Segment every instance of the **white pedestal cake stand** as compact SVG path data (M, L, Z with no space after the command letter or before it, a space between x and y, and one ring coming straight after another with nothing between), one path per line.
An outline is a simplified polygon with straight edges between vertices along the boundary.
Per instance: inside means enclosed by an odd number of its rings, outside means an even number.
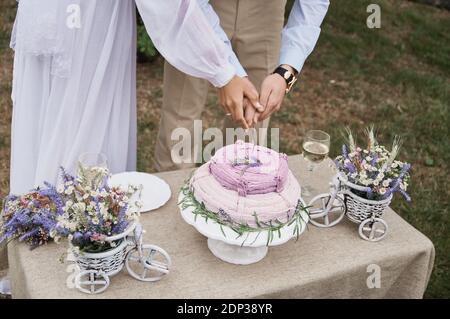
M197 231L208 238L208 247L213 254L218 258L229 263L241 265L246 265L258 262L264 258L268 251L268 246L277 246L285 243L298 235L294 232L296 224L295 222L280 229L280 233L275 232L271 241L268 243L269 232L264 230L260 232L246 232L240 236L230 228L226 226L221 226L210 218L207 222L204 217L200 216L195 217L192 206L183 210L181 203L179 206L182 217L189 224L196 228ZM301 211L303 219L300 223L299 227L298 236L302 234L305 229L309 218L306 212ZM181 191L178 198L178 204L183 201L184 196ZM305 202L301 199L303 206L306 207Z

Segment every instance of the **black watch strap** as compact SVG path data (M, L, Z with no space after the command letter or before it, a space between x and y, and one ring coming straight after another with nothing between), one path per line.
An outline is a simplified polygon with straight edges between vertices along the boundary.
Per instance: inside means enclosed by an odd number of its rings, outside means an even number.
M273 74L278 74L285 79L287 85L286 92L287 93L290 91L297 80L295 74L288 70L280 66L274 70Z

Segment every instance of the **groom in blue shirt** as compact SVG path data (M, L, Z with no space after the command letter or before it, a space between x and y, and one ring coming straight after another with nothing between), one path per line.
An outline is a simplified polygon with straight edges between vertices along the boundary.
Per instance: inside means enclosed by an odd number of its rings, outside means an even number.
M262 109L256 111L251 104L244 100L245 118L248 125L266 129L271 114L280 109L285 94L291 90L308 56L315 47L321 31L320 26L328 9L329 0L295 0L286 25L283 29L286 0L197 0L218 36L227 44L229 51L229 58L236 70L236 75L254 84L259 91ZM177 141L171 141L171 134L174 129L181 127L187 128L193 134L193 121L200 119L205 106L209 85L207 81L189 76L179 71L166 62L164 68L164 93L161 120L155 151L156 169L162 171L182 168L193 167L194 163L175 164L171 158L171 148ZM226 116L223 129L235 127L231 117ZM223 96L222 89L219 89L219 97Z

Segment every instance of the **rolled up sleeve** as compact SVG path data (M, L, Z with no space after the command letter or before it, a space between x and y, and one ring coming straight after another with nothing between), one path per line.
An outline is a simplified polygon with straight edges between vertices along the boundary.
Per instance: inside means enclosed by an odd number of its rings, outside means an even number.
M286 25L282 32L282 39L279 63L290 65L300 73L306 60L313 50L319 38L321 31L320 27L327 12L329 5L329 0L296 0L293 7Z

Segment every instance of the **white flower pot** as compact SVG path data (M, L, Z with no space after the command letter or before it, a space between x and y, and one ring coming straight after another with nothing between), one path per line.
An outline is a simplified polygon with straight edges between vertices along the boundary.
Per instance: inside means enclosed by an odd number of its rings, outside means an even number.
M127 252L128 241L124 238L116 247L106 251L98 253L84 253L76 252L73 248L73 253L76 259L76 262L82 271L85 270L93 270L97 271L102 272L108 276L114 275L121 271L123 267Z
M346 214L349 220L356 223L360 223L372 217L378 218L382 218L386 208L389 206L393 196L392 193L388 198L381 200L370 200L359 196L355 194L348 189L345 193L345 203L347 209Z

